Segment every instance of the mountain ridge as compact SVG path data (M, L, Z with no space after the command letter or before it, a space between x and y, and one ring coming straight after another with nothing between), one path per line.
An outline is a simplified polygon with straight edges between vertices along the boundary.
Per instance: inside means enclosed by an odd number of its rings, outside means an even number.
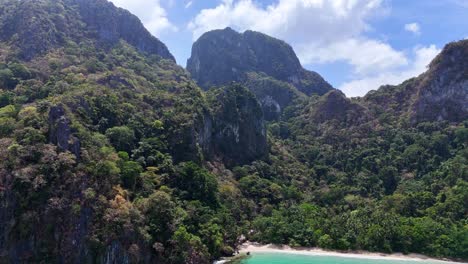
M318 73L304 69L291 46L285 42L262 33L248 30L243 33L239 33L228 27L224 29L210 31L204 34L193 44L191 57L187 60L187 69L191 74L192 78L205 90L212 87L221 86L234 82L247 86L257 97L261 103L268 120L276 120L280 118L282 111L295 100L314 94L322 95L333 89Z
M2 20L0 26L1 37L5 40L12 40L19 50L22 57L29 60L38 55L43 54L50 49L65 45L70 40L83 38L83 31L95 32L98 40L107 45L114 45L122 38L142 52L158 55L163 58L176 61L164 44L146 30L140 20L134 15L123 9L115 7L112 3L105 0L63 0L51 2L44 0L21 0L18 5L15 1L5 0L2 6ZM50 13L67 14L66 16L53 15L51 19L47 18ZM23 34L13 39L13 35L18 33ZM81 20L85 24L79 24Z
M440 121L445 120L455 122L460 122L468 118L468 73L467 71L468 65L462 58L468 57L468 41L463 41L453 42L446 45L438 56L432 60L427 71L418 76L406 81L399 85L393 86L384 86L377 90L367 93L361 100L366 104L381 107L380 111L397 111L402 115L409 115L410 123L415 124L426 121ZM398 96L394 102L393 96ZM389 104L391 101L393 105Z
M199 82L200 86L206 89L213 85L215 86L225 84L231 81L240 81L244 78L243 74L249 72L262 72L276 79L292 84L307 95L314 93L322 94L332 88L321 76L314 72L308 71L303 68L291 46L283 41L258 32L248 30L243 33L239 33L228 27L222 30L215 30L205 33L193 44L192 51L192 55L187 62L187 70L192 73L192 77ZM218 57L220 65L214 64L207 65L205 61L209 61L212 56ZM307 80L314 83L307 84ZM210 81L202 78L210 78ZM212 70L214 74L209 74Z
M66 0L8 1L0 2L0 263L183 263L208 264L224 256L232 256L244 238L251 241L340 250L365 250L379 252L421 253L437 257L468 260L468 203L468 120L464 119L467 41L449 44L433 63L429 71L398 86L386 86L361 98L348 98L339 90L329 89L322 95L308 95L277 74L247 70L241 83L228 83L203 91L186 70L176 64L155 39L123 33L131 29L142 29L141 23L105 0ZM259 38L273 41L272 47L288 45L262 34ZM90 18L81 18L79 5ZM284 56L291 56L291 49L286 46ZM301 71L294 57L290 57L297 70Z

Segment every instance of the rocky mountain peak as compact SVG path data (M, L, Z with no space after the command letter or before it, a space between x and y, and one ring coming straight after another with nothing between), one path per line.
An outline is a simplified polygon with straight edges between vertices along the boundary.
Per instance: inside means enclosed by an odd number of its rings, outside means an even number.
M139 18L124 9L115 7L112 3L106 0L64 0L67 2L76 3L79 7L80 14L87 27L96 32L100 39L111 43L115 43L122 39L135 47L140 51L161 56L163 58L175 61L174 57L169 51L165 44L150 34L150 32L144 27Z
M369 92L363 99L363 103L373 110L377 115L394 116L396 120L409 117L409 123L414 125L418 123L440 121L459 122L468 119L468 40L455 42L449 43L435 59L430 64L427 71L419 76L406 81L399 85L393 86L383 86L376 91Z
M0 3L0 40L16 47L21 58L29 60L52 49L62 47L70 41L80 42L85 38L91 39L108 46L113 46L122 39L142 52L161 56L166 59L175 60L165 45L147 31L139 19L126 10L116 7L106 0L25 0L19 1L5 0Z
M299 90L307 95L316 94L323 94L333 88L321 77L317 73L308 71L303 68L292 47L283 41L255 31L247 31L243 33L239 33L230 28L220 30L216 30L205 33L195 42L192 48L192 54L187 63L188 70L201 87L207 89L213 86L219 86L227 84L233 81L238 82L244 82L247 73L252 72L262 73L276 79L293 85Z
M420 81L416 87L417 97L412 110L413 111L412 122L435 121L446 120L454 122L462 121L468 118L468 40L447 44L442 52L432 61L427 72L420 77Z

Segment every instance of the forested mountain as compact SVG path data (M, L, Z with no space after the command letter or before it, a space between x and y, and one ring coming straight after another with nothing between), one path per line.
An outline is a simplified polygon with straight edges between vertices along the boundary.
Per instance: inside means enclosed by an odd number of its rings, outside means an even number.
M230 28L222 30L216 30L205 33L193 44L191 57L187 63L187 69L191 74L192 78L204 89L225 85L235 82L242 84L254 93L261 104L267 120L277 120L281 114L283 109L292 104L295 100L303 98L307 95L317 94L322 95L333 89L318 73L306 70L302 66L291 46L284 42L261 33L252 31L247 31L241 34Z
M326 83L318 74L304 70L289 45L260 33L248 31L242 34L229 29L207 33L195 43L187 71L177 65L165 45L151 35L136 17L104 0L0 0L0 263L206 263L234 252L242 235L253 241L346 250L360 249L383 252L411 252L455 259L468 259L468 71L468 40L450 43L431 64L427 72L398 86L385 86L361 98L349 99ZM215 72L226 70L226 76Z
M468 51L467 40L448 44L441 53L432 61L427 72L416 78L411 79L400 85L395 87L389 86L383 87L377 91L367 94L364 99L366 104L378 114L385 112L399 112L395 116L408 115L411 124L415 124L427 121L429 122L440 121L462 122L468 119L468 61L465 59L468 55Z

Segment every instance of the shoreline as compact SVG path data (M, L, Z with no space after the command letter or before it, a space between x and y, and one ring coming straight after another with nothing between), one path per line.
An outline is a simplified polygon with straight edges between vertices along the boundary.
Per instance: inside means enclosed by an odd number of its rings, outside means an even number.
M334 251L330 251L318 248L306 248L302 247L298 248L294 248L284 245L263 244L248 242L239 247L239 253L273 253L298 254L312 256L323 256L340 257L353 258L368 259L414 261L418 262L425 261L430 261L434 263L447 264L468 263L466 262L458 262L446 259L438 259L419 254L411 254L405 255L401 253L394 253L390 254L361 251L352 251L346 252Z

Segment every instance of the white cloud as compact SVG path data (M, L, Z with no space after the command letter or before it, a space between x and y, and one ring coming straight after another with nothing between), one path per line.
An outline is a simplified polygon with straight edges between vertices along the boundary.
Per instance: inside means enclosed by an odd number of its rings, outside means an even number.
M411 32L416 35L420 35L421 33L420 25L417 23L409 23L404 25L404 29L409 32Z
M193 32L194 39L209 30L231 26L240 30L253 29L285 39L302 40L308 41L312 40L323 43L355 36L370 28L364 20L382 9L381 4L382 0L280 0L276 3L265 7L261 7L251 0L223 0L221 4L213 8L203 10L190 22L189 27Z
M188 1L185 5L185 7L186 9L191 7L193 3L193 1Z
M362 75L383 71L396 68L403 66L408 65L408 60L403 52L397 51L395 50L389 45L380 41L364 38L350 38L339 42L334 42L326 46L320 46L310 45L300 46L298 50L299 57L302 57L302 62L306 64L311 63L328 63L338 61L345 61L351 65L355 74Z
M390 12L385 0L278 0L269 6L262 6L253 0L222 0L220 4L213 8L201 10L197 16L188 24L188 28L192 31L194 40L206 31L223 28L229 26L240 31L250 29L262 32L284 40L292 45L304 65L319 64L338 62L346 63L351 66L353 75L352 80L340 86L350 96L362 95L367 91L378 88L382 84L391 83L395 84L422 72L427 64L434 56L437 50L434 45L424 48L416 48L412 57L402 51L396 50L386 41L374 38L370 38L368 33L373 31L370 22L372 18L385 16ZM415 33L420 31L419 24L407 26Z
M159 0L109 0L117 6L124 8L128 10L139 17L142 22L145 26L153 35L158 36L163 33L169 31L175 32L179 30L175 25L171 23L167 16L167 12L162 6ZM174 3L172 1L168 1L168 5L172 5Z
M426 47L416 47L413 51L414 55L414 59L410 65L393 70L381 72L381 73L361 78L345 83L339 87L348 97L363 96L370 90L374 90L385 84L396 85L410 78L415 77L426 71L428 65L436 56L441 50L436 48L434 44Z

